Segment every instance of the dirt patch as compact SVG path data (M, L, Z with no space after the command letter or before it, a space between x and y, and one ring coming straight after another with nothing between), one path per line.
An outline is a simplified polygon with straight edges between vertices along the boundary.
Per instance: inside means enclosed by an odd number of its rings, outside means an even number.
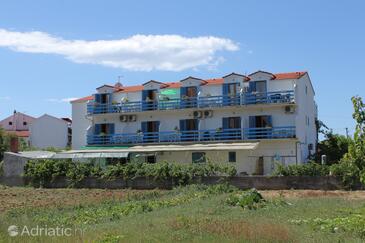
M346 199L354 200L358 199L359 200L364 200L365 198L365 191L332 191L312 190L264 190L259 192L266 198L270 198L282 196L286 198L306 198L327 197L338 197Z
M33 207L59 207L90 204L113 200L120 200L125 197L144 193L147 191L135 190L129 190L125 189L119 190L87 189L38 189L32 188L10 187L0 186L0 213L14 208Z
M200 219L194 218L177 218L170 222L169 225L173 230L187 230L194 234L208 233L218 235L228 239L232 238L237 240L241 239L252 241L272 241L287 242L293 240L289 233L289 229L285 226L277 224L267 223L252 223L247 221L241 220L223 220L207 218Z

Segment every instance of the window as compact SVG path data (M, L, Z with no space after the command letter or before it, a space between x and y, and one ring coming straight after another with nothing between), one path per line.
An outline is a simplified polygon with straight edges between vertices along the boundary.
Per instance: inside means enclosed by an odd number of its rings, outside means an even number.
M202 163L206 162L206 156L205 152L193 152L192 155L192 162L195 163Z
M8 124L11 126L13 123L10 121Z
M228 155L229 158L228 159L229 162L236 162L236 152L229 152Z
M150 155L146 157L146 162L149 163L156 163L156 156L154 155Z
M305 86L305 91L306 95L308 92L308 88L309 87Z
M27 124L26 120L25 122L24 120L23 125L26 126Z

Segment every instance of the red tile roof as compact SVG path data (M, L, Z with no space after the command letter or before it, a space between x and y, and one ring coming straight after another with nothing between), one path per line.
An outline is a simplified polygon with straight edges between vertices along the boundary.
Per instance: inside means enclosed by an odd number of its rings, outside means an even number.
M132 92L136 92L141 91L145 88L144 87L143 85L137 85L135 86L124 86L121 88L120 89L118 92L125 92L123 93Z
M206 85L218 85L223 84L224 80L223 78L213 78L215 79L210 79L204 80L207 82Z
M30 132L28 131L4 131L9 134L14 134L19 137L28 137L30 136Z
M299 72L277 73L272 75L276 76L272 79L276 80L293 79L298 79L300 78L308 72L302 71L304 72ZM143 90L145 86L141 85L136 85L132 86L124 86L118 89L116 89L116 92L121 92L125 93L132 92L138 92ZM212 79L202 80L203 82L202 86L203 85L219 85L223 84L224 80L223 78L214 78ZM164 83L161 83L161 88L180 88L181 86L181 82L168 82ZM93 100L93 96L88 96L72 101L73 102L79 102L84 101ZM240 76L246 77L245 81L249 81L249 78L243 75L239 74L236 75L242 75ZM150 80L155 82L160 83L159 81ZM260 72L264 72L266 71L262 71ZM225 75L228 76L230 75Z
M71 101L71 103L75 102L79 102L92 100L95 98L92 96L88 96L74 100Z
M296 72L284 73L280 73L274 74L275 78L275 80L292 79L298 79L302 77L303 75L307 73L307 72L303 71L305 72Z

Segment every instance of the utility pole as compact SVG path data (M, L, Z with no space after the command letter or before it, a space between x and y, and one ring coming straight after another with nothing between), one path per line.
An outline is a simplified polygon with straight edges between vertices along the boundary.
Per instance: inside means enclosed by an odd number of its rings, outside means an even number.
M349 138L349 132L347 127L345 128L346 132L346 137Z

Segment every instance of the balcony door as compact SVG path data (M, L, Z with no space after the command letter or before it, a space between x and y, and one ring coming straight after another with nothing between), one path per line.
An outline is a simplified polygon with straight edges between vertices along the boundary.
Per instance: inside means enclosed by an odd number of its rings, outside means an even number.
M266 103L267 95L267 85L266 81L253 81L249 83L249 91L248 98L249 98L246 102L250 104L261 103Z
M198 91L196 86L192 86L190 87L181 87L180 89L181 103L181 107L184 108L192 108L197 106L197 95Z
M112 142L112 136L114 135L115 131L115 124L110 123L106 124L106 123L104 124L95 124L94 129L94 138L96 144L111 144Z
M223 84L223 105L229 106L232 105L239 105L240 103L240 102L239 83L230 83L226 84Z
M142 93L142 110L156 110L157 106L157 90L143 90Z
M250 116L249 119L249 129L248 138L252 139L269 138L271 137L272 133L272 116Z
M222 119L223 126L222 139L225 140L234 140L241 139L241 117L228 117Z
M181 141L197 141L199 137L199 133L198 131L199 127L199 123L198 119L183 119L185 120L180 120Z
M160 121L146 121L141 123L141 128L143 135L143 142L149 143L158 142L159 138L159 131Z

